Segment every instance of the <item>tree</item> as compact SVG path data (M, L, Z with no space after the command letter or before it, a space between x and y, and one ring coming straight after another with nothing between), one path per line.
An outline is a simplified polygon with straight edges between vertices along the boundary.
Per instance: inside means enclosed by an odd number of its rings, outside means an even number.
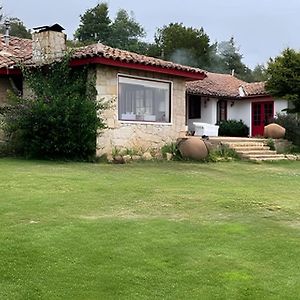
M261 64L257 64L259 65L256 65L252 72L252 77L254 82L266 81L267 79L265 66Z
M269 60L266 72L268 79L267 78L266 88L269 93L275 97L286 99L292 103L293 108L288 109L288 112L295 113L300 113L300 53L292 49L288 48L278 56L274 59Z
M80 24L77 30L74 35L79 41L87 44L91 43L95 43L99 41L107 44L110 38L111 34L111 21L109 17L108 3L100 3L102 4L97 4L94 8L88 9L84 14L80 16Z
M111 26L111 35L109 45L113 47L124 49L131 51L139 51L141 46L139 39L145 36L145 32L143 28L135 19L132 12L130 17L125 9L120 9L117 14L115 19Z
M97 130L103 127L103 122L97 115L98 106L95 100L95 89L93 83L88 76L87 69L71 69L69 66L69 58L65 57L61 62L56 62L49 66L32 69L24 68L23 73L28 84L34 95L25 99L15 95L10 96L15 103L4 112L5 122L5 131L12 148L16 153L29 157L53 159L59 158L68 159L89 159L95 155Z
M21 38L24 38L31 39L31 34L30 30L28 30L20 19L18 18L13 17L8 19L10 23L10 35L13 36ZM0 31L3 33L5 33L5 26L6 25L2 24L0 26Z
M235 44L234 38L232 36L229 41L223 41L218 44L218 48L217 52L220 58L220 62L219 60L220 65L218 67L220 72L225 73L231 73L232 71L241 79L247 81L252 81L251 78L251 70L242 62L243 56L243 55L239 53L239 49Z
M206 67L210 65L210 53L212 50L209 37L204 31L203 28L198 29L191 27L186 27L181 23L170 23L169 25L158 29L155 35L155 42L158 48L160 49L161 57L168 60L174 61L174 62L202 68Z

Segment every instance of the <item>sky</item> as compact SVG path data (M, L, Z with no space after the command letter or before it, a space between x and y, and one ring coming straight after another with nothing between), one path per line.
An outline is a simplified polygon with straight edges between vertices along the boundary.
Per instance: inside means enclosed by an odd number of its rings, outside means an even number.
M157 28L167 25L172 22L181 22L186 26L191 26L197 28L203 27L205 32L209 35L212 42L228 40L233 36L243 56L243 62L252 69L258 64L265 64L270 57L274 57L280 54L282 50L288 47L300 50L300 16L300 0L186 0L153 0L149 1L135 0L107 0L111 19L115 17L117 11L122 8L133 12L136 20L144 27L147 33L146 41L152 41ZM3 12L6 17L19 17L29 29L43 25L51 25L57 22L64 27L69 38L72 38L75 31L79 26L81 14L101 1L92 0L0 0L0 3L3 7Z

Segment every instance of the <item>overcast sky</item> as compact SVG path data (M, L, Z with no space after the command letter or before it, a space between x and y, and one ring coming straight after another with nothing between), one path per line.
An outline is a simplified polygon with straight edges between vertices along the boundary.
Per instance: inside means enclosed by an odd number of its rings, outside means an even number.
M133 11L136 19L145 29L147 33L147 40L152 41L156 29L172 22L182 22L185 26L203 27L213 42L227 40L233 35L246 64L252 68L259 63L264 63L271 57L277 56L284 48L291 47L300 50L300 0L190 0L153 0L149 1L135 0L108 0L111 19L115 16L118 9L123 8L128 11ZM28 28L59 23L65 28L70 39L74 33L78 26L80 21L79 15L84 13L86 9L94 7L99 1L93 0L0 0L4 14L8 17L19 17Z

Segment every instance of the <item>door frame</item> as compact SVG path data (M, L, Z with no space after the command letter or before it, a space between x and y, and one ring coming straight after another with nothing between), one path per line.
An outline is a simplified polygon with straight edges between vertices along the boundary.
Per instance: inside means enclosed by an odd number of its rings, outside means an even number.
M251 104L251 136L263 136L264 126L267 125L267 120L265 119L269 119L274 117L274 108L275 110L274 100L269 99L267 100L268 99L261 101L252 101ZM255 126L256 121L255 118L254 105L258 105L256 104L260 104L260 125ZM265 107L266 104L272 104L272 112L268 114L270 115L268 116L266 116ZM260 127L259 129L257 128ZM257 131L258 129L258 133Z

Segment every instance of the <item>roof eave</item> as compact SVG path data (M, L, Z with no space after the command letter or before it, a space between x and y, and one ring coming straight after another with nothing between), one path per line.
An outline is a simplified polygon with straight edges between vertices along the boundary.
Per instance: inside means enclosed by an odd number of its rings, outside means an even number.
M3 67L1 68L0 69L0 75L22 75L22 73L20 69L18 68L11 68L7 67Z

